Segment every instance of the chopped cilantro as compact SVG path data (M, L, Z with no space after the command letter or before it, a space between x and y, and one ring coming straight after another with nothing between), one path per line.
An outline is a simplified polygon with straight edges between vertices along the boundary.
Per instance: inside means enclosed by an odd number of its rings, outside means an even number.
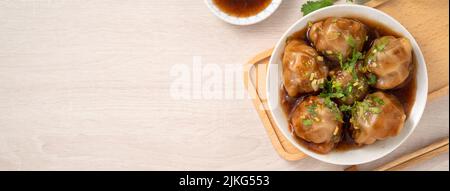
M389 42L389 39L385 37L382 37L374 46L375 50L379 52L383 51L385 47L386 47Z
M316 109L317 109L317 105L316 102L313 102L307 109L308 113L309 113L314 116L318 115L317 114Z
M338 108L343 112L350 111L352 110L352 106L346 105L342 105Z
M372 52L370 52L368 58L367 57L367 62L372 61L372 62L376 61L376 54Z
M336 120L342 122L343 120L342 114L337 106L337 104L332 101L331 98L333 98L335 95L328 93L321 93L319 96L323 98L324 98L324 102L325 106L331 110L336 116ZM342 95L343 97L343 94Z
M356 47L355 49L354 47L352 53L351 58L350 58L343 64L341 64L341 68L351 73L354 80L356 80L358 77L356 69L356 65L359 59L363 58L363 54L360 52L356 51Z
M324 103L325 105L330 108L333 106L333 102L331 101L331 97L327 96L326 98L325 96Z
M345 94L341 92L337 92L329 94L331 96L329 97L336 98L341 98L345 96Z
M307 126L311 126L313 123L314 122L310 119L303 119L303 125Z
M364 119L366 113L377 114L381 113L382 111L381 107L379 106L384 104L384 102L382 99L375 96L369 95L369 97L364 100L360 102L355 102L355 103L351 111L352 111L352 115L357 116L362 116Z
M342 84L336 81L332 81L332 89L334 89L338 91L341 91L342 88Z
M347 95L352 93L353 87L353 85L351 84L347 86Z
M369 112L376 114L377 114L381 113L381 109L378 107L370 107L369 110Z
M380 97L373 96L372 100L373 99L378 105L384 105L384 103L383 99L379 98Z
M375 75L371 73L369 74L368 75L368 84L371 85L375 85L377 81L377 79L376 75Z
M354 71L357 61L363 56L361 52L358 52L354 51L350 60L346 63L345 68L347 70L352 72L353 71Z
M350 35L346 40L347 44L353 48L357 47L356 46L356 42L354 38L352 38L354 37Z
M344 66L343 57L342 53L339 52L337 55L339 62L339 63L342 69Z

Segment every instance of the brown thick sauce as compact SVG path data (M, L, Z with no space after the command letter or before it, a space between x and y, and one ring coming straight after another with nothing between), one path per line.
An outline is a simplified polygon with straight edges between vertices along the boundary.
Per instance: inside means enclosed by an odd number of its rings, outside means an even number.
M273 0L213 0L213 2L219 9L228 14L232 16L241 17L248 17L253 16L257 14L262 11L269 6L272 1Z
M413 59L411 71L409 78L401 85L396 89L385 91L391 94L395 95L402 104L408 118L415 101L416 83L416 70L417 62L413 53ZM402 36L386 27L382 24L371 20L358 18L358 17L349 16L348 18L357 19L369 27L369 38L368 42L373 42L373 40L381 36L391 36L400 37ZM307 96L308 96L313 94L308 94L297 97L290 97L287 93L283 86L280 87L280 103L283 110L287 117L289 123L290 125L290 115L292 110ZM360 147L361 146L356 145L351 136L349 120L350 116L344 116L344 131L341 140L335 148L338 151L343 151ZM311 44L306 37L308 32L306 27L287 38L287 42L291 39L299 39L303 40L309 44ZM297 142L309 148L316 146L296 136L292 133ZM367 51L371 47L371 43L366 43L363 52ZM374 92L376 89L372 89L370 93ZM292 132L294 130L290 128Z

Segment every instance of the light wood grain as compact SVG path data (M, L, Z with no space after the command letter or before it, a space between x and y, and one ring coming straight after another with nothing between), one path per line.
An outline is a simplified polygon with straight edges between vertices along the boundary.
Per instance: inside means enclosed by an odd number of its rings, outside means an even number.
M427 99L428 102L431 101L435 100L441 97L445 96L449 94L449 86L447 86L449 85L445 86L441 88L436 90L429 93Z
M412 167L416 165L434 158L445 153L448 153L449 149L449 145L448 144L444 146L429 152L411 159L403 163L397 165L391 168L385 170L388 171L399 171ZM379 171L381 170L379 169L375 169Z
M411 166L420 162L448 151L448 149L449 139L447 138L442 140L425 147L409 154L402 156L395 160L374 169L376 171L398 170L402 170L401 169L406 167Z
M366 1L365 1L364 5L366 6L373 7L377 7L387 2L388 1L390 0L368 0Z
M420 163L438 156L443 153L448 152L449 141L448 137L432 144L411 153L402 156L394 160L380 166L372 170L375 171L387 171L402 170L406 168L411 167ZM345 171L358 171L358 166L354 165L345 169Z
M147 0L124 1L120 0L89 1L73 0L55 1L36 0L32 1L0 1L0 170L341 170L345 167L322 163L309 158L296 162L285 161L274 151L250 99L224 100L173 100L168 92L173 79L170 75L171 67L177 64L192 65L193 56L201 56L203 64L243 64L254 54L274 45L286 29L300 17L299 8L303 1L285 0L276 13L261 23L246 27L228 25L212 15L202 1L178 0L151 1ZM448 134L448 96L429 104L417 130L400 148L387 157L360 167L364 169L370 169L403 154L414 150L430 141ZM412 170L448 170L448 155L412 168ZM428 39L420 39L419 43L424 43L423 50L442 53L441 57L429 58L429 63L438 62L448 63L448 43L436 48L425 45ZM423 28L412 33L425 32L436 33ZM440 73L445 82L446 73L443 69ZM241 78L238 87L244 91ZM445 6L436 8L436 14ZM449 23L442 19L440 23Z

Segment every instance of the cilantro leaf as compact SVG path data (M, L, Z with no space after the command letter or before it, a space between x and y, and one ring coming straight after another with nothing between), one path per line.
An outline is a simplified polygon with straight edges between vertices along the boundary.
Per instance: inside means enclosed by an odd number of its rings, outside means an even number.
M377 77L373 74L371 72L368 76L368 84L371 85L375 85L377 81Z
M351 94L353 89L353 84L352 86L351 84L347 86L347 93L346 91L347 95L350 95Z
M312 12L325 7L333 5L335 0L319 0L317 1L307 1L307 3L303 4L301 8L301 10L304 16Z
M307 126L311 126L313 123L314 122L310 119L303 119L303 125Z
M354 37L350 35L346 40L347 43L350 47L355 48L356 46L356 42L354 38L352 38Z
M375 47L376 51L380 52L384 50L384 49L389 43L389 39L385 37L383 37L376 43L374 49Z
M378 107L370 107L369 109L369 113L370 112L374 114L378 114L381 113L381 109Z
M384 105L384 103L383 99L382 99L378 97L374 96L373 99L378 105Z
M342 68L344 67L343 57L342 53L339 52L337 55L341 69Z
M340 92L337 92L329 94L330 97L333 98L343 98L345 96L344 93Z
M316 102L312 102L314 103L310 105L307 109L308 112L313 116L317 116L317 111L316 113L317 106Z
M350 111L352 110L352 106L346 105L342 105L338 108L343 112Z

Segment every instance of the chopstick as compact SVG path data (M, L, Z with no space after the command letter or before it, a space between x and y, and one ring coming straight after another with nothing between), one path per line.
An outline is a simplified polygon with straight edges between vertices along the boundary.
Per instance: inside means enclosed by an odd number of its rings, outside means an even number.
M438 155L444 153L448 151L449 144L449 140L447 137L446 139L439 141L428 146L418 150L414 152L403 156L397 159L379 167L373 170L378 171L383 171L400 170L410 166L426 160Z
M374 170L377 171L397 171L405 169L414 165L430 159L442 154L448 152L449 148L449 145L445 145L445 146L439 148L435 150L429 152L425 154L411 159L406 162L402 163L388 169L385 169L384 166L378 168Z
M441 140L432 144L428 146L411 153L405 155L388 163L374 169L374 171L388 171L401 170L411 166L430 159L443 153L448 152L449 148L449 138L448 138ZM344 170L346 171L354 171L358 170L357 166L352 166L346 169Z

